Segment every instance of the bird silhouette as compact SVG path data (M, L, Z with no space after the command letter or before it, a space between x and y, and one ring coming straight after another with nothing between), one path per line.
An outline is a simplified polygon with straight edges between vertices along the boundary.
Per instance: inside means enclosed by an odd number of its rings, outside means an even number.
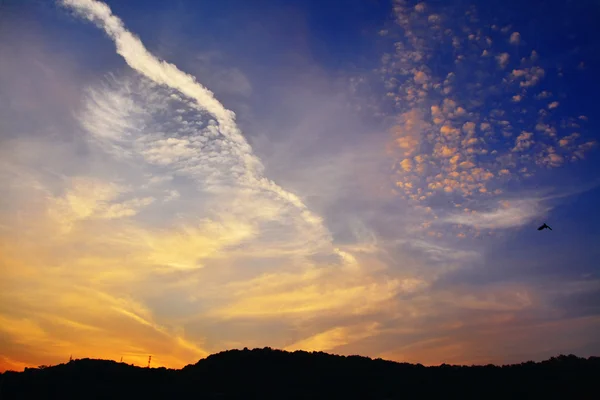
M540 231L546 229L552 230L551 226L550 228L545 222L543 225L538 228L537 227L538 231Z

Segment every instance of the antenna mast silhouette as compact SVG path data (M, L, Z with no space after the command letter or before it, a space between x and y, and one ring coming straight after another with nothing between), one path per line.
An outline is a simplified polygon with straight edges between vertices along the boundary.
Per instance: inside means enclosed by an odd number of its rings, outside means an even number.
M148 364L147 368L150 368L151 361L151 357L153 356L150 355L148 360Z

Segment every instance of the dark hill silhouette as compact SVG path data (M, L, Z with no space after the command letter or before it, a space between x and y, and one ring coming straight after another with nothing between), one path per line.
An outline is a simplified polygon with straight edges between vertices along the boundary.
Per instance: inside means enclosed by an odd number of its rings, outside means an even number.
M160 368L142 368L112 361L83 359L50 367L29 368L22 372L6 372L0 375L0 399L155 399L389 399L428 398L530 398L585 399L600 398L600 357L580 358L572 355L555 357L539 363L530 362L504 366L453 366L445 364L433 367L388 361L357 356L338 356L320 352L288 352L265 348L250 350L231 350L212 355L180 370Z

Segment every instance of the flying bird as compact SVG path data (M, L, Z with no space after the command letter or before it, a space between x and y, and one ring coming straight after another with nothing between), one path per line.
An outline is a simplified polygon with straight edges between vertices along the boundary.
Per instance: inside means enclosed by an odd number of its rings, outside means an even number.
M540 231L546 229L552 230L552 228L545 223L537 229L539 230L537 231Z

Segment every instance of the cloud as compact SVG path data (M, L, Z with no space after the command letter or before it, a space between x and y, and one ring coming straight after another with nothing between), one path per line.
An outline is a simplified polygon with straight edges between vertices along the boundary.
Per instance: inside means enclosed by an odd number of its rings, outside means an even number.
M560 154L556 153L556 148L549 146L543 151L537 155L537 162L538 164L546 167L553 168L561 166L565 162L564 157Z
M270 192L278 196L281 200L292 204L299 209L307 222L312 224L320 219L311 213L297 196L284 190L271 181L261 176L264 168L259 159L253 154L250 146L244 138L235 123L235 114L223 106L208 89L197 83L194 77L181 71L174 65L158 59L148 52L140 40L124 28L122 21L114 15L106 4L93 0L63 0L62 4L71 8L89 20L98 24L115 42L118 54L122 56L129 66L157 84L163 84L178 91L185 96L194 100L197 106L207 111L215 117L219 127L219 132L230 142L231 150L238 154L245 170L239 177L258 189ZM169 149L162 148L157 151L166 151L170 154L185 152L185 146L179 146L174 149L172 144Z
M428 77L426 73L422 71L417 71L414 76L415 83L420 84L426 84L428 81Z
M517 45L519 44L521 40L521 36L519 32L513 32L511 35L509 40L510 44L514 44Z
M198 107L214 116L216 124L209 122L200 136L193 144L187 139L177 138L155 139L151 137L142 152L146 159L160 165L170 165L179 161L186 165L197 154L202 158L206 157L211 158L211 153L204 157L205 151L199 152L207 138L223 136L223 140L216 140L211 143L219 147L221 154L213 152L217 157L212 159L219 164L236 163L232 167L234 174L241 183L268 194L276 196L277 200L296 208L299 218L314 229L323 231L318 236L327 237L328 233L324 231L320 218L313 214L297 196L283 189L262 175L264 167L259 159L253 154L250 146L242 135L235 123L235 115L216 100L211 92L197 82L194 77L183 72L172 64L159 60L147 51L140 40L125 29L120 19L112 14L110 9L106 4L91 0L64 0L62 4L71 8L89 20L95 22L114 40L118 52L132 68L155 83L165 85L193 101L187 105ZM198 171L195 166L191 168L187 165L179 170L192 174ZM180 101L177 94L170 94L174 101ZM93 121L97 120L97 112L91 111L94 115ZM222 154L227 154L227 158L218 160ZM125 102L120 100L115 106ZM108 98L116 98L113 94ZM92 106L87 110L95 110Z
M295 118L275 116L272 109L260 124L277 133L260 138L250 127L248 141L240 132L233 114L190 75L150 54L106 6L95 1L65 1L106 31L130 67L87 82L74 108L59 107L65 115L75 114L83 130L67 141L45 129L36 140L0 138L0 183L11 191L0 205L0 304L11 304L0 310L1 364L19 367L59 362L67 354L114 359L144 365L150 353L157 365L179 367L226 347L263 346L413 358L416 362L478 359L478 353L491 354L501 335L484 336L487 330L524 328L521 337L533 337L523 316L556 310L539 296L539 287L524 284L475 286L465 278L457 288L443 280L450 273L487 264L485 230L513 228L548 209L543 200L510 191L558 155L566 162L592 149L578 118L557 123L566 107L543 115L536 112L548 102L535 105L533 121L525 113L536 92L519 85L532 73L496 70L494 59L480 59L482 48L495 56L509 50L507 40L490 40L469 23L477 15L467 14L466 24L429 4L407 7L396 16L406 30L390 27L385 38L396 42L383 68L387 97L376 121L390 122L389 138L370 123L360 127L348 114L331 111L331 102L346 103L347 97L307 95L298 87L323 90L322 82L297 82L289 96L276 101L294 109ZM438 58L427 49L437 48L452 50L460 44L460 55L431 68ZM535 132L535 143L523 151L513 152L519 132ZM261 97L264 86L254 80L250 86L241 85L237 95ZM228 89L209 79L216 92L235 94L236 87ZM516 94L524 97L517 106L510 101ZM581 331L564 329L563 337ZM235 80L233 72L221 78ZM497 352L492 361L503 360Z
M408 172L412 171L413 165L411 160L409 159L405 159L401 161L400 165L404 171Z
M236 125L233 113L222 106L207 89L173 65L156 59L103 3L82 0L63 2L100 26L116 43L118 52L139 75L127 71L87 86L76 116L84 131L80 138L86 150L85 164L73 162L77 149L62 147L65 157L49 157L59 144L42 142L39 147L49 156L40 164L20 158L11 144L12 157L1 157L0 178L15 194L0 211L9 232L17 232L12 238L0 229L1 303L11 303L11 310L0 310L0 320L24 329L20 336L6 328L0 329L8 341L7 363L55 363L68 348L76 355L109 358L142 364L149 353L157 364L178 368L226 345L226 340L210 341L212 332L225 332L227 325L250 319L267 324L282 320L292 329L304 329L313 315L364 315L380 311L400 291L408 291L413 278L400 279L386 275L387 265L378 260L378 246L360 241L338 245L320 215L309 210L302 199L265 177L264 167ZM264 337L264 330L245 337L243 330L231 332L236 338L251 341ZM418 143L408 139L405 149L408 154L418 149ZM35 288L32 297L18 295L28 288ZM192 330L199 319L207 324L199 331ZM55 348L40 357L39 348ZM27 197L33 201L20 203L15 200ZM341 327L330 325L322 329L330 331Z
M566 136L559 140L559 145L562 147L567 147L571 146L576 139L580 137L579 133L573 133L573 134Z
M395 44L396 53L390 55L383 74L384 79L395 82L391 94L395 100L393 106L398 115L418 116L418 129L404 127L406 120L398 118L393 128L393 133L412 131L411 135L390 143L390 153L396 157L394 178L396 187L402 199L434 208L433 215L438 217L446 213L448 200L459 210L469 203L471 211L478 203L487 204L493 199L499 200L510 186L509 182L533 177L539 168L556 168L564 165L565 161L579 159L576 148L582 141L565 133L563 139L558 133L564 129L580 129L574 117L553 116L545 108L540 110L533 100L549 98L552 94L543 88L532 94L534 88L542 85L545 72L538 62L540 58L535 50L517 68L509 70L510 56L506 45L523 43L520 32L513 32L507 44L477 36L480 27L463 16L456 15L447 7L436 7L445 18L440 18L435 29L428 26L424 17L408 8L403 1L395 8L397 16L396 21L405 36ZM460 68L450 61L442 67L433 49L444 49L453 53L460 46L463 64ZM489 64L480 59L479 52L482 47L495 57L500 68L508 71L491 73ZM427 71L427 87L418 87L413 78L414 71ZM462 48L467 41L480 44L479 50ZM437 238L441 232L428 232ZM504 33L510 33L510 27L504 27ZM470 212L465 212L465 217L472 218ZM546 108L556 109L557 103ZM438 76L433 72L443 70ZM434 12L429 4L428 12Z
M320 315L336 315L346 308L354 315L366 314L374 311L392 298L402 287L402 281L396 279L388 281L385 286L373 281L365 276L360 279L353 277L345 278L338 284L334 286L325 279L320 279L322 272L309 270L303 275L267 275L250 282L251 286L245 283L228 285L233 294L233 301L224 307L213 311L214 315L226 318L298 318L307 317L314 318ZM321 295L326 292L330 294L326 299Z
M338 347L363 339L374 336L378 333L378 327L381 325L374 321L373 323L362 324L346 327L336 327L316 334L310 337L301 340L285 347L284 350L291 351L299 350L312 351L331 351Z
M519 227L529 224L534 219L550 210L549 208L544 206L536 199L526 199L522 200L509 200L499 202L493 209L486 211L482 211L466 214L454 214L444 218L442 222L470 226L479 229L503 229Z
M93 219L114 219L134 216L144 208L152 204L155 199L151 197L135 197L118 201L118 199L128 192L127 188L111 182L104 182L97 179L90 179L82 177L77 177L72 179L68 190L63 196L51 198L48 208L48 214L63 231L70 231L78 221Z
M508 53L502 53L495 57L499 66L503 69L507 66L509 62L510 56Z
M188 139L169 138L167 139L160 139L155 141L148 146L148 148L143 150L143 154L148 162L160 165L170 165L184 159L197 155L197 150Z
M548 98L552 96L552 93L544 90L545 91L543 91L536 95L536 99L544 99Z
M534 143L532 139L533 135L533 133L524 131L516 138L515 145L512 151L521 152L519 151L524 151L530 148Z

